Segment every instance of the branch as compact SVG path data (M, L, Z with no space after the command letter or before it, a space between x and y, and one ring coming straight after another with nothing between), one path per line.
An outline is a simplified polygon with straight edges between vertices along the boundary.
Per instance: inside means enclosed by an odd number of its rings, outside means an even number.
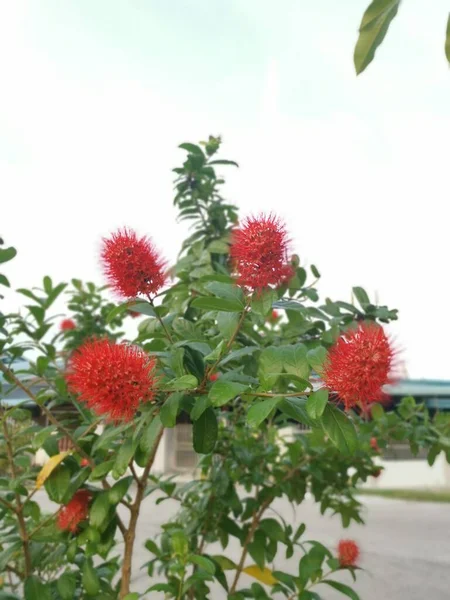
M22 513L22 504L20 494L15 491L15 496L17 507L15 511L17 517L20 534L22 540L24 559L24 576L28 577L32 572L28 533L27 534L26 523ZM9 434L5 415L2 420L2 423L6 446L7 455L13 481L17 480L17 474L14 462L14 454Z

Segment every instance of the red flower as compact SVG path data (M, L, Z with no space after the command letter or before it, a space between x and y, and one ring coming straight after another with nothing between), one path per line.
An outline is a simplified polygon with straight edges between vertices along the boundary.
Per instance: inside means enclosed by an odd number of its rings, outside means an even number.
M140 313L136 311L129 310L128 313L132 318L136 318L141 316L141 313Z
M360 554L360 550L357 544L354 540L340 540L338 546L338 559L340 563L341 567L356 567Z
M284 224L273 216L260 215L260 216L247 218L241 226L233 232L230 254L234 268L237 274L238 284L252 289L261 289L271 286L278 287L293 275L293 271L287 260L288 240Z
M103 239L103 246L101 256L106 276L111 286L117 293L126 298L133 298L141 294L146 296L156 294L160 288L164 285L167 278L165 261L161 258L150 240L145 237L139 238L133 230L123 229L112 234L111 238Z
M277 310L273 310L271 316L272 320L274 320L278 319L279 315L278 311Z
M80 463L80 466L83 467L89 466L90 464L89 460L87 458L83 458Z
M90 493L86 490L78 490L67 505L65 505L59 513L57 519L57 524L59 529L69 531L73 533L77 531L79 523L87 519L89 512Z
M61 321L60 325L60 329L61 331L65 331L72 330L76 328L76 323L71 319L68 318Z
M219 374L217 373L213 373L209 375L209 380L213 382L217 380L219 378Z
M382 386L392 381L391 373L393 364L394 352L382 327L374 323L360 323L356 329L349 330L343 335L339 339L329 352L324 369L323 378L328 388L337 394L347 410L357 405L365 409L368 403L382 400L384 396Z
M133 418L138 408L140 401L150 401L154 398L152 388L155 382L153 372L155 365L155 360L146 355L142 350L135 346L124 344L117 344L107 339L94 339L88 341L73 354L69 364L69 371L66 377L70 391L80 394L80 400L84 402L99 415L107 414L113 421L128 421Z
M380 449L378 445L377 440L375 437L372 437L370 441L371 448L376 452L379 453L380 451Z

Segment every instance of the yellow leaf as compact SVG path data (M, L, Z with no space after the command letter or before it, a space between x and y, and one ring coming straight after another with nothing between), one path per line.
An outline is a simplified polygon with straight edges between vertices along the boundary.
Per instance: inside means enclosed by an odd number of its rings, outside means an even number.
M278 582L273 576L271 570L266 567L262 570L256 565L251 565L251 566L244 568L243 572L250 576L267 585L274 585Z
M36 489L40 489L56 467L63 461L65 457L72 453L70 451L66 451L53 456L47 461L39 473L36 480Z

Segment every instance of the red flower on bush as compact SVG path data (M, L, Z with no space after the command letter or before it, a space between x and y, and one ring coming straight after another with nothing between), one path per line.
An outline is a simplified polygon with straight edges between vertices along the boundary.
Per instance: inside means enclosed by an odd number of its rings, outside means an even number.
M273 310L271 314L272 321L273 320L277 320L279 316L279 314L277 310Z
M86 490L78 490L66 506L65 505L59 513L57 519L57 524L59 529L69 531L73 533L77 531L79 523L87 519L89 512L90 493Z
M80 466L83 467L89 466L90 464L89 460L87 458L83 458L80 463Z
M254 290L259 290L271 286L279 286L293 275L293 271L287 260L288 242L287 235L284 224L278 219L272 215L260 215L256 217L248 217L240 227L233 232L230 254L234 268L237 274L237 280L239 284Z
M378 445L377 439L374 437L372 437L370 441L371 448L375 451L379 453L380 451L380 449Z
M209 375L209 380L213 382L217 380L219 378L219 374L217 373L213 373Z
M339 339L329 352L324 369L323 378L328 388L337 394L347 410L357 405L365 409L368 403L383 400L385 395L382 390L382 386L392 381L391 375L393 366L394 352L388 339L382 327L374 323L360 323L356 329L349 330L343 335Z
M129 421L134 417L141 401L152 401L154 394L152 388L155 383L154 373L155 360L147 355L138 347L125 344L117 344L107 339L94 339L88 341L73 354L69 364L69 370L66 378L71 391L79 394L80 400L84 402L99 415L108 415L112 421Z
M112 234L110 238L104 239L101 256L105 274L112 288L124 298L134 298L140 294L147 296L156 294L165 283L167 278L166 263L158 253L150 240L144 236L139 238L133 230L123 229Z
M76 328L76 323L71 319L68 318L61 321L60 326L61 331L65 331L72 330Z
M338 559L340 563L341 567L356 567L360 554L360 550L357 544L354 540L340 540L338 546Z

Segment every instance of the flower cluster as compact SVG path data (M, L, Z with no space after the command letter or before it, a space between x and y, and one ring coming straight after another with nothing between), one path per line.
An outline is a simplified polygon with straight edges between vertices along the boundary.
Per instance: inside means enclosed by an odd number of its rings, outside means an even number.
M139 295L150 296L155 295L165 284L167 277L165 261L161 258L150 240L145 237L139 238L133 230L123 229L112 234L110 238L104 239L101 256L105 274L112 288L121 296L125 298L134 298Z
M293 271L287 260L288 241L285 227L280 220L271 215L247 218L240 227L233 232L230 253L233 267L236 272L238 284L254 290L260 290L272 286L278 287L292 277Z
M87 490L78 490L66 506L64 506L58 514L57 523L59 529L76 533L79 523L87 519L89 512L89 504L91 496Z
M60 326L60 330L63 331L67 331L72 330L76 328L76 324L72 319L68 318L61 320Z
M360 550L357 544L354 540L340 540L338 546L338 559L340 564L342 568L349 567L356 567L358 560L360 556Z
M351 329L342 335L330 351L324 369L323 378L325 383L330 390L336 393L345 406L346 410L356 406L365 409L369 403L383 400L385 396L382 387L392 381L392 371L394 356L394 352L388 339L382 327L374 323L360 323L356 329Z
M70 391L79 394L80 400L84 402L99 415L106 415L113 421L128 421L132 419L136 412L141 401L151 401L153 397L155 359L150 357L138 347L126 344L116 344L108 339L94 339L88 341L73 354L69 364L69 368L66 378Z

